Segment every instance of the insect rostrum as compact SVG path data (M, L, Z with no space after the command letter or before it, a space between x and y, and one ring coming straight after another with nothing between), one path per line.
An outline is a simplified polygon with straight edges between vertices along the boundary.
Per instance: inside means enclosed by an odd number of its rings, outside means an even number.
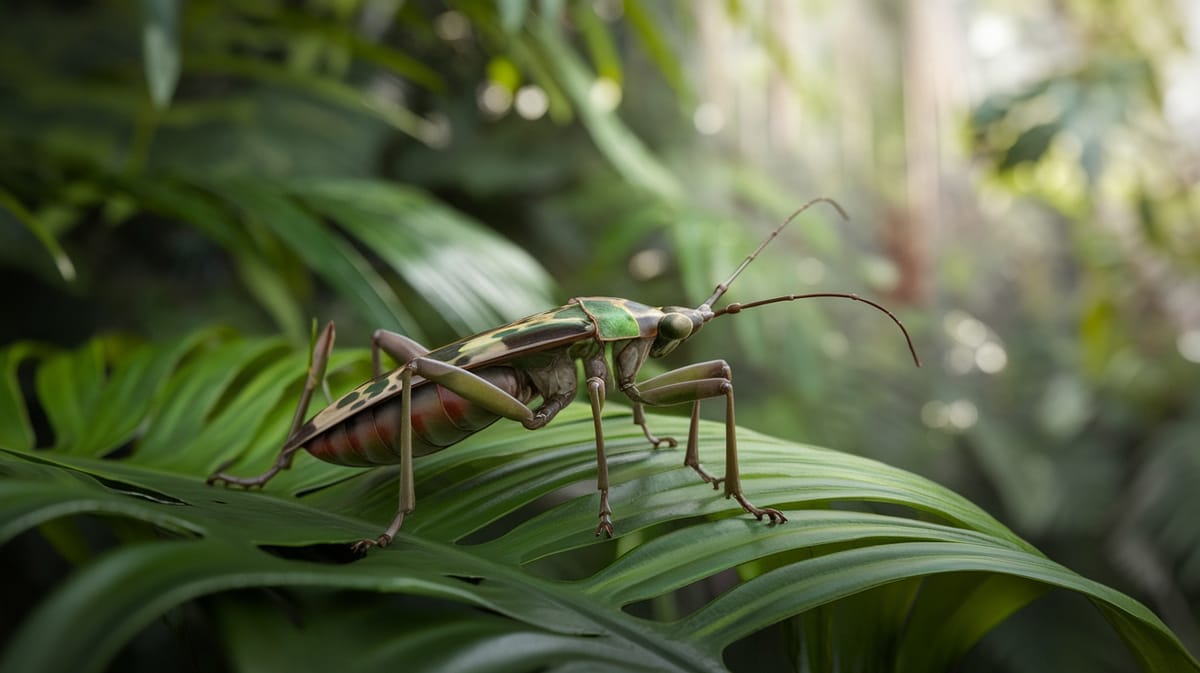
M665 356L714 318L765 304L815 297L840 297L864 302L886 313L902 330L915 360L920 366L907 331L895 316L875 302L848 293L815 293L784 296L712 309L734 280L790 221L817 201L829 202L845 217L839 205L827 199L815 199L796 211L773 231L699 307L653 307L617 297L577 297L562 306L431 350L400 334L378 329L371 340L374 376L305 422L304 418L314 390L322 382L334 338L334 325L330 322L317 338L305 386L286 441L272 467L256 478L235 477L218 470L207 481L251 487L263 485L288 466L301 447L323 461L350 466L401 465L399 509L387 529L375 539L362 540L353 546L357 552L389 544L415 505L413 458L445 449L505 417L533 430L544 426L575 398L578 384L575 361L581 361L594 420L600 502L596 535L613 535L607 464L600 416L610 382L633 403L634 420L654 447L677 444L673 438L656 438L646 425L643 407L692 403L692 415L684 461L705 482L719 488L757 518L780 524L787 520L779 510L754 506L743 493L738 468L732 373L724 359L687 365L641 382L636 377L647 358ZM697 443L700 400L725 397L726 469L724 477L713 477L700 466ZM382 370L380 351L402 364L388 373Z

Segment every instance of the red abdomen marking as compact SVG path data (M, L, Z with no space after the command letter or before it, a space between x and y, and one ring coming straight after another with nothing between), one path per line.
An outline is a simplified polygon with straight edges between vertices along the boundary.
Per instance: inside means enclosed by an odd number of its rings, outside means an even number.
M305 444L306 450L316 458L335 464L360 467L400 463L401 397L396 396L367 408L320 433ZM412 390L412 436L414 457L441 451L494 423L498 417L443 386L422 379ZM473 372L527 404L536 394L523 375L509 367L499 366L485 368Z

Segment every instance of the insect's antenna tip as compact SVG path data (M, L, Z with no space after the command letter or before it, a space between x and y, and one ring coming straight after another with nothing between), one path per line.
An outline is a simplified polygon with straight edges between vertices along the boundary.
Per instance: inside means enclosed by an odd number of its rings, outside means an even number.
M889 310L883 306L873 301L866 299L855 294L850 294L849 298L868 304L886 314L897 326L901 331L906 341L916 367L920 368L921 364L920 360L910 335L903 323Z
M729 314L735 314L747 309L779 302L815 298L840 298L854 300L871 306L887 315L897 326L901 331L912 356L914 363L918 369L922 366L914 344L910 335L903 323L889 310L882 305L853 293L821 292L813 293L786 295L747 303L731 303L713 313L713 317Z

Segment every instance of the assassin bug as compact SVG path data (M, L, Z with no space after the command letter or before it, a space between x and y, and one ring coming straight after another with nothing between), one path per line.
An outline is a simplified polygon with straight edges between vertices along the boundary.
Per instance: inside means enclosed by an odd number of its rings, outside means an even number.
M772 232L699 307L652 307L621 298L578 296L563 306L431 350L402 335L384 330L375 331L372 341L373 378L330 404L305 423L304 417L315 388L322 383L334 339L334 323L329 323L316 339L306 382L287 437L273 466L252 479L228 475L219 469L206 481L251 487L262 486L288 466L301 447L323 461L350 466L400 465L399 508L383 534L354 544L356 553L390 543L415 505L413 457L439 452L503 418L521 422L528 429L542 428L575 398L578 385L575 361L581 360L594 421L600 503L596 535L613 536L612 512L608 500L609 483L601 416L607 388L611 380L633 402L633 419L653 447L677 445L676 439L655 437L647 427L643 407L693 403L684 464L717 490L723 482L725 498L734 498L746 512L778 524L788 520L778 509L757 507L744 496L739 475L731 368L723 359L688 365L640 382L635 379L646 358L665 356L713 318L772 303L819 297L835 297L861 301L885 313L902 330L915 363L921 365L904 325L885 307L853 294L832 292L786 295L712 310L729 286L785 226L816 202L827 202L846 218L838 203L819 197L799 208ZM726 472L720 479L707 473L699 462L697 441L700 400L725 397ZM394 358L401 366L384 374L380 351Z

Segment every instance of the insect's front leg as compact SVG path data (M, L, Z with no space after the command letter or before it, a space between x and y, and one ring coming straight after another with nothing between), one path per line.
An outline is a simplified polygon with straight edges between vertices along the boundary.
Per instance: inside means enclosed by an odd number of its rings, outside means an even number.
M335 336L334 322L330 321L318 336L315 343L303 391L288 432L287 439L274 464L265 472L255 477L238 477L226 474L224 471L236 458L223 463L206 481L209 486L220 483L241 486L248 488L261 487L282 470L289 468L296 453L303 445L292 446L290 441L296 434L302 425L313 394L318 385L323 383L328 360L333 347Z
M693 406L685 464L695 470L705 482L714 484L714 489L724 482L726 498L732 497L748 512L761 520L765 515L772 522L786 522L786 517L777 509L756 507L746 499L741 486L737 451L733 388L731 370L722 359L685 366L637 384L632 376L622 377L621 390L633 401L653 406L663 406L691 402ZM701 468L698 457L699 400L719 396L726 397L726 471L723 479L714 478Z
M618 377L618 383L624 389L625 384L634 382L637 374L648 355L651 341L643 339L629 341L613 349L613 361ZM643 405L640 401L632 398L633 404L633 422L640 427L644 435L654 449L658 449L664 443L670 448L675 448L679 443L672 437L657 437L649 429L645 416Z

